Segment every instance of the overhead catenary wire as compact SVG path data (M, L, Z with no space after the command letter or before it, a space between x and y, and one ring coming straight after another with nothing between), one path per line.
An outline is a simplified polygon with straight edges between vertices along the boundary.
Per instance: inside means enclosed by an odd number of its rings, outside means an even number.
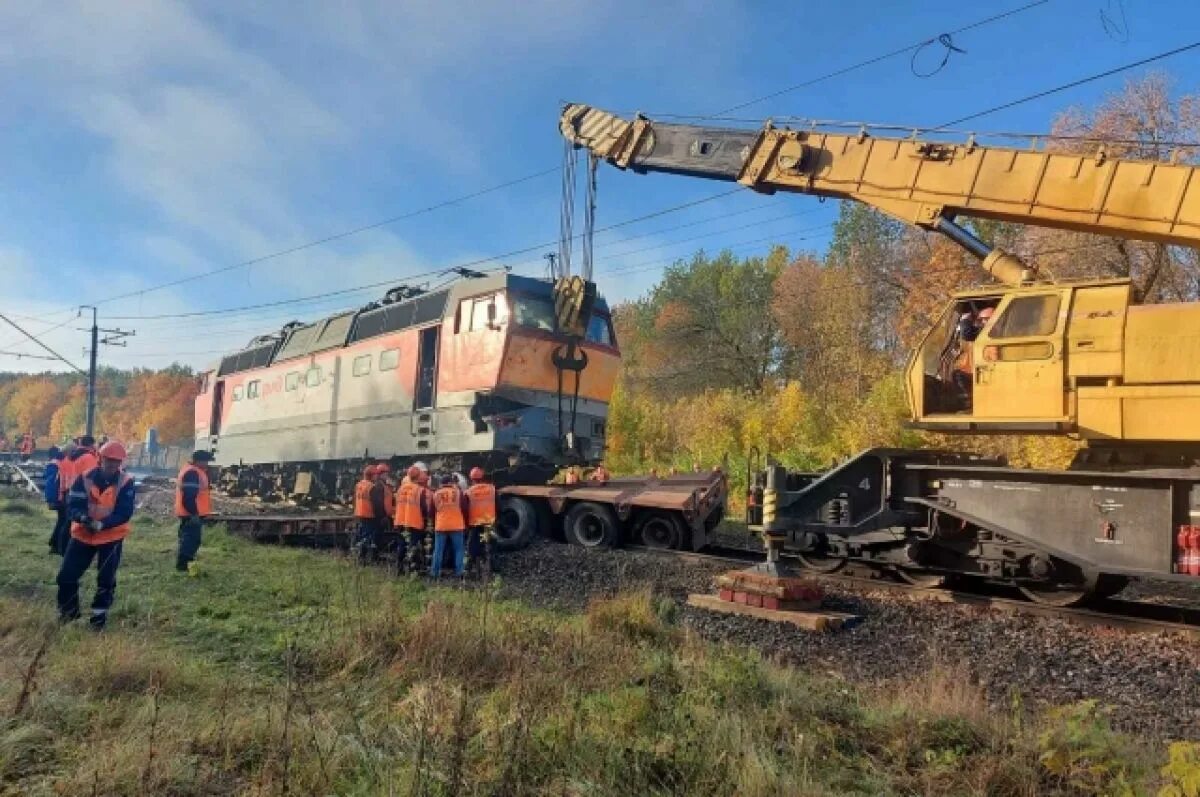
M23 335L31 340L55 358L80 373L85 375L88 373L80 368L26 330L4 314L0 314L0 320L2 320L17 330Z
M143 295L278 258L399 222L560 171L560 165L535 172L425 207L346 230L298 245L201 273L190 275L148 287L94 300L94 305ZM855 70L907 52L937 40L934 36L813 79L731 107L716 114L722 114L752 105ZM976 21L938 35L954 35L996 22L1049 2L1049 0L1035 0L1026 4Z
M809 87L833 78L841 76L895 57L903 55L938 41L938 36L934 36L855 63L810 79L729 107L717 112L713 116L721 115L735 111ZM938 35L942 36L951 36L990 24L1046 4L1050 0L1035 0L1035 1L976 21Z
M418 279L424 276L442 274L457 268L472 268L509 257L541 250L556 243L556 241L544 241L533 245L486 257L476 259L441 268L425 274L406 277L402 275L367 285L331 292L325 292L315 296L326 296L395 284L406 279ZM618 229L683 209L697 206L741 192L742 188L735 188L621 221L596 229L596 233ZM186 316L210 315L254 308L248 307L200 311L187 314L111 315L105 317L113 320L141 320L159 318L171 319ZM277 302L263 304L278 305L302 300L281 300Z
M803 213L778 216L757 222L709 232L687 238L604 254L604 258L623 257L663 249L668 249L688 244L703 238L731 233L765 224L791 220L797 217L807 215L813 211ZM259 317L254 325L229 328L221 321L211 318L208 323L221 325L219 331L202 333L205 338L235 338L269 330L271 321L277 317L279 322L295 319L291 313L280 316ZM197 327L193 324L188 326L191 332L185 335L164 337L157 335L147 339L156 342L176 340L189 341L197 339ZM541 267L538 260L529 260L511 265L513 271L529 273ZM338 314L355 310L358 306L342 305L322 311L322 315ZM599 273L606 274L624 273L620 270L600 269ZM730 245L722 245L722 250L731 246L739 246L745 241ZM826 224L812 229L828 228L833 225ZM778 233L774 235L786 235L790 233ZM428 290L437 290L435 285Z
M947 122L931 130L936 131L972 120L1055 94L1152 63L1192 50L1200 49L1200 40L1164 52L1097 73L1032 94L974 113Z
M610 243L601 249L603 258L621 257L656 250L671 248L716 235L722 235L768 224L791 220L815 213L815 209L794 214L784 214L746 224L714 230L676 240L661 241L647 246L622 249L618 251L608 251L608 247L614 247L645 236L639 236ZM510 265L511 270L528 272L542 268L539 259L531 259ZM229 331L230 336L266 327L266 319L259 317L259 323L252 327L238 327ZM196 326L193 324L189 326L193 333L173 339L186 340L195 339ZM334 313L356 309L340 304ZM216 319L208 319L208 323L225 326L225 321ZM692 223L667 229L679 229L696 225ZM292 313L285 313L280 319L290 317ZM438 275L447 273L448 269L437 272ZM600 273L613 273L602 268ZM164 340L157 336L154 340Z
M231 264L199 274L190 275L148 287L94 300L93 304L103 304L121 299L139 296L235 270L282 257L403 221L529 181L559 171L558 166L535 172L408 212L332 234L291 247Z

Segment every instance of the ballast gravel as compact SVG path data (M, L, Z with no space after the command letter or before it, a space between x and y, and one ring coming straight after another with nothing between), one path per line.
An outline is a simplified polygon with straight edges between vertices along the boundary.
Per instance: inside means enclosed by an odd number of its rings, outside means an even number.
M996 710L1008 710L1016 702L1033 708L1093 698L1111 709L1110 719L1116 728L1164 739L1200 739L1200 640L1149 633L1131 633L1081 626L1056 618L1001 613L979 606L932 602L889 590L825 585L825 608L862 615L861 625L823 635L768 621L708 612L684 605L688 593L711 593L715 575L735 567L727 563L626 550L589 550L554 542L538 542L525 550L504 556L501 594L545 606L582 610L591 599L645 587L680 604L678 622L706 639L751 646L784 663L867 684L900 686L934 668L978 682ZM1154 584L1140 585L1123 597L1146 598L1162 585L1168 599L1200 602L1200 589Z

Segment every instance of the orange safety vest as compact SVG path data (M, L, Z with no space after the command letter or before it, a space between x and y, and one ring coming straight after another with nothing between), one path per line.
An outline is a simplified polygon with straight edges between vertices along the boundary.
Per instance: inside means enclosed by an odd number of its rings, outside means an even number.
M442 487L435 492L433 496L435 516L434 528L436 532L442 533L461 532L465 530L466 524L461 505L462 492L459 488L452 485Z
M423 515L423 501L425 488L415 483L410 482L402 485L395 495L395 503L394 526L423 532L425 526Z
M494 524L496 517L496 491L494 485L485 483L478 483L473 485L468 489L469 509L467 522L470 527Z
M374 481L367 479L362 479L356 485L354 495L354 514L356 518L365 519L374 519L374 512L370 498L370 493L374 485Z
M67 494L74 481L75 476L74 467L74 463L65 455L59 463L59 474L58 495L60 504L65 502Z
M60 481L60 496L64 500L76 478L89 473L99 465L99 459L96 453L89 447L77 458L70 460L69 473L70 477L66 482ZM64 458L64 462L69 461Z
M93 520L103 520L111 514L115 507L119 493L132 481L132 477L122 471L116 484L102 491L97 487L90 477L92 471L88 471L82 478L88 497L88 515ZM77 522L73 522L70 531L72 537L85 544L97 546L122 540L129 534L132 525L128 522L117 526L94 532Z
M210 483L207 473L204 469L192 464L188 464L178 473L175 500L175 516L180 517L189 517L190 513L185 509L183 501L183 477L190 472L197 472L200 482L195 502L199 517L204 517L211 514L211 506Z

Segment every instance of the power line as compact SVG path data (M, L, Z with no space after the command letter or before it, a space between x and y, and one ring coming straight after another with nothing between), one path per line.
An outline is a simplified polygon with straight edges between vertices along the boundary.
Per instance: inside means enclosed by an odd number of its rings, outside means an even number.
M935 36L905 46L817 77L733 106L717 112L713 116L722 115L811 86L829 79L843 75L900 55L906 54L918 48L922 48L937 41L939 37ZM1050 0L1036 0L1034 2L985 18L942 34L951 36L1001 20L1048 3Z
M33 354L25 352L12 351L4 350L0 350L0 356L10 356L22 359L52 360L57 361L59 358L53 356Z
M191 275L145 288L96 300L95 305L146 294L194 281L292 254L425 214L550 174L559 171L559 166L536 172L409 212L333 234L292 247L215 269L199 274Z
M1151 63L1188 51L1200 48L1200 40L1168 51L1114 68L1006 103L953 120L930 130L939 130L1019 105L1045 97Z
M471 268L508 257L544 249L557 243L556 241L547 241L495 255L461 263L434 271L408 277L399 277L361 286L299 298L254 305L177 314L131 315L114 315L105 317L114 320L134 320L169 319L241 312L262 307L284 305L321 297L349 293L394 284L400 279L418 279L425 276L445 274L456 268ZM739 187L608 225L597 229L597 233L613 230L726 197L745 190Z
M87 373L34 336L5 315L0 314L0 320L4 321L16 329L23 335L31 340L59 360L66 364L79 373L83 374Z
M334 234L293 247L212 270L201 274L191 275L150 287L96 300L96 305L144 294L183 284L281 257L421 215L559 171L561 167L556 166L429 206ZM935 36L816 78L717 112L717 115L740 109L855 70L927 45L938 40ZM954 35L995 22L1049 2L1049 0L1036 0L1023 6L982 19L940 35Z

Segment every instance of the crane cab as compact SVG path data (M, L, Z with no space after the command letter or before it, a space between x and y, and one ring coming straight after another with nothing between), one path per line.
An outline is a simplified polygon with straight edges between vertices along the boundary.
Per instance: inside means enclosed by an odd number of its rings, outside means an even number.
M1134 305L1129 280L1100 280L977 289L956 295L910 358L906 382L912 422L917 428L951 432L1069 433L1090 441L1200 441L1200 369L1195 355L1200 354L1200 307L1193 303Z

